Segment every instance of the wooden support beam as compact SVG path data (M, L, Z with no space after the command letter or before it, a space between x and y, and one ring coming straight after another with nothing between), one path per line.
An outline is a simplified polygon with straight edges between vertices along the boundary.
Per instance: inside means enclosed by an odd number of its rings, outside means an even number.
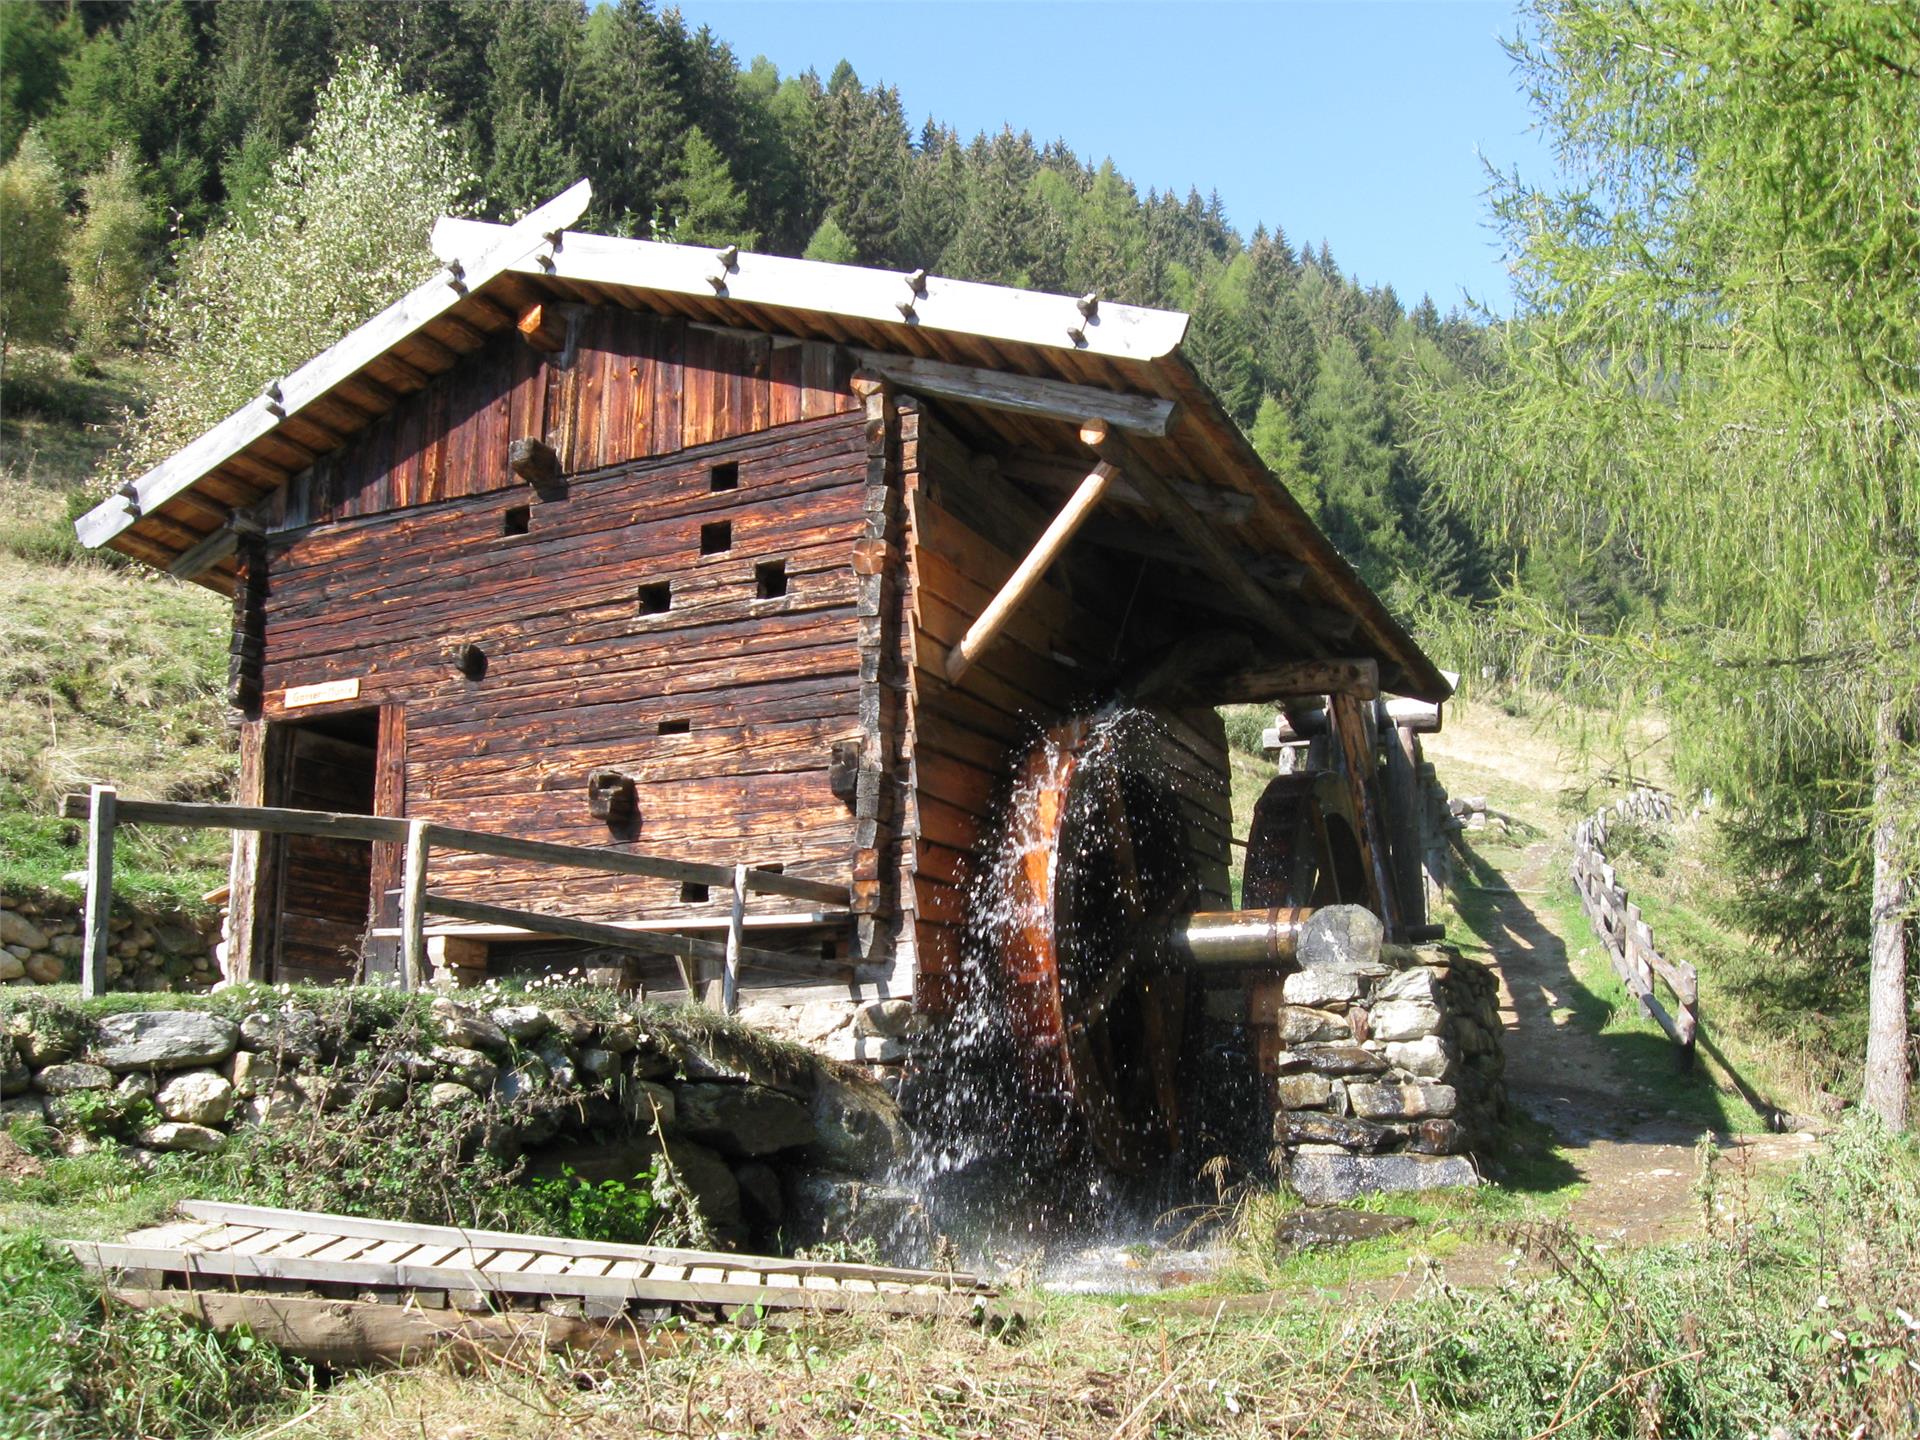
M1102 420L1116 429L1149 436L1164 436L1170 428L1176 408L1174 402L1160 397L1107 391L1099 388L916 357L862 350L855 352L860 365L904 390L986 408L1077 424L1090 418Z
M1175 488L1139 459L1121 437L1102 427L1084 427L1080 437L1104 461L1121 469L1131 483L1183 540L1199 554L1219 584L1247 610L1247 618L1265 629L1292 650L1317 658L1325 655L1323 643L1295 622L1285 605L1249 575L1244 561L1231 550L1214 529Z
M1329 712L1357 825L1357 837L1376 912L1382 921L1388 940L1398 942L1404 936L1396 892L1389 866L1389 851L1381 812L1374 748L1367 729L1364 703L1355 695L1336 693L1329 695Z
M229 516L223 526L180 555L167 566L168 573L177 579L192 580L236 552L242 538L260 537L264 532L258 524L245 516L236 513Z
M1040 582L1048 569L1108 490L1119 469L1104 460L1090 472L946 658L945 673L948 683L956 683L1008 624L1016 610Z
M114 836L117 826L117 792L112 786L96 785L90 789L87 871L80 991L83 998L95 998L104 993L107 961L111 942L110 924L112 897Z
M743 934L747 893L747 866L735 865L723 971L722 1008L728 1014L737 1012L740 956L744 946Z
M425 935L428 859L430 847L429 828L423 820L408 821L400 915L401 941L401 975L403 988L411 993L421 987L425 971Z
M519 314L516 327L523 341L536 350L546 353L559 353L565 350L567 334L567 323L564 315L552 301L545 301L529 306Z
M509 465L513 472L533 488L538 498L544 501L562 500L567 497L568 487L559 455L552 446L539 438L525 437L511 441L509 449Z
M612 925L468 901L430 891L426 892L425 907L429 913L486 924L512 925L540 933L570 938L632 953L673 955L697 962L725 965L728 947L725 943L672 932L626 930ZM742 967L796 975L837 977L850 975L852 967L842 962L742 946L738 948L738 964Z

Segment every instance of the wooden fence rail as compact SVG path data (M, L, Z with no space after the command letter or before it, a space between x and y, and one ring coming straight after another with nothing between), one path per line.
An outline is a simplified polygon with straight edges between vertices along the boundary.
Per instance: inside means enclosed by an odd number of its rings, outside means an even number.
M1617 822L1671 823L1675 815L1671 796L1637 785L1632 792L1577 823L1572 834L1572 876L1595 934L1628 992L1633 995L1642 1013L1654 1020L1682 1051L1682 1064L1691 1062L1699 1022L1697 974L1691 963L1671 960L1660 953L1638 906L1631 902L1604 850L1609 832ZM1675 1011L1671 1015L1654 993L1654 980L1662 982L1675 1000Z
M252 831L404 845L400 927L401 984L408 990L420 988L424 971L426 917L430 914L520 927L640 953L671 955L691 996L718 1008L735 1009L741 967L815 976L851 973L845 964L744 945L745 896L764 892L843 908L851 906L847 888L741 864L726 866L680 861L658 856L526 839L407 819L286 808L122 800L113 786L95 785L87 795L66 795L62 814L89 822L88 873L81 986L83 995L96 997L104 988L111 902L113 837L120 823ZM602 872L724 887L732 898L725 943L667 931L632 931L616 925L470 902L428 890L429 855L432 847Z

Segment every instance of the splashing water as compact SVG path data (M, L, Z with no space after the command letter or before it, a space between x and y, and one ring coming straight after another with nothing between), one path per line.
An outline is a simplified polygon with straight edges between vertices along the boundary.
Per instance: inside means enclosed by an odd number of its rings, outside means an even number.
M893 1183L918 1195L932 1225L979 1269L1084 1267L1087 1254L1134 1255L1156 1232L1155 1218L1186 1197L1179 1155L1144 1177L1120 1176L1100 1163L1058 1054L1036 1045L1034 1006L1044 1000L1032 972L1032 936L1056 932L1062 988L1084 995L1132 938L1117 918L1127 913L1124 885L1169 893L1191 890L1191 859L1177 792L1184 780L1165 760L1173 742L1163 726L1145 711L1112 707L1039 737L999 810L999 819L970 883L962 955L962 998L931 1044L919 1053L904 1098L912 1115L917 1144ZM1114 796L1123 794L1127 829L1140 851L1137 868L1115 866ZM1063 865L1070 868L1079 903L1057 911Z

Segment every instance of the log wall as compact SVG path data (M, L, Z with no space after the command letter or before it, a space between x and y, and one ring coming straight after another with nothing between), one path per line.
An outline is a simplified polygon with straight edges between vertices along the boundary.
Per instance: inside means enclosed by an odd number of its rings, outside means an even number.
M1098 568L1059 566L1023 602L1004 631L954 687L944 679L944 660L1049 520L1004 478L1001 463L984 463L930 413L910 409L902 416L901 441L910 595L904 646L912 677L907 732L911 767L903 831L901 903L916 939L920 1007L940 1014L955 1005L962 991L961 948L968 882L977 871L995 805L1039 728L1096 707L1120 637L1115 627L1126 598ZM1214 710L1157 711L1163 756L1187 816L1194 869L1205 889L1200 904L1228 906L1230 814L1225 729Z
M270 513L264 589L241 642L257 653L259 713L268 724L378 708L382 748L374 802L381 811L570 844L613 845L710 863L748 862L845 885L853 879L859 835L854 800L834 793L829 772L835 743L863 740L861 589L855 545L866 536L872 465L865 425L832 347L706 331L671 319L598 309L574 312L569 354L543 356L509 339L442 378L367 436L302 476ZM467 898L602 919L658 919L725 911L727 895L687 896L668 883L436 853L433 886ZM571 473L567 498L540 500L505 468L511 438L544 435ZM602 767L637 777L638 820L616 825L588 813L587 775ZM288 706L288 691L333 682L356 691L321 706ZM753 896L751 914L805 909L788 899Z

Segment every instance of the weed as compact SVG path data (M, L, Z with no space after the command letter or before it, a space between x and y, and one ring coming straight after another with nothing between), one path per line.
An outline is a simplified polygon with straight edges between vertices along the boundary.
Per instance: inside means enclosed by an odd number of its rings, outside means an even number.
M534 1201L545 1209L552 1225L563 1235L614 1242L644 1244L650 1242L662 1216L654 1194L657 1167L652 1166L633 1177L633 1184L611 1179L593 1182L583 1180L568 1166L558 1179L535 1179L528 1184Z

